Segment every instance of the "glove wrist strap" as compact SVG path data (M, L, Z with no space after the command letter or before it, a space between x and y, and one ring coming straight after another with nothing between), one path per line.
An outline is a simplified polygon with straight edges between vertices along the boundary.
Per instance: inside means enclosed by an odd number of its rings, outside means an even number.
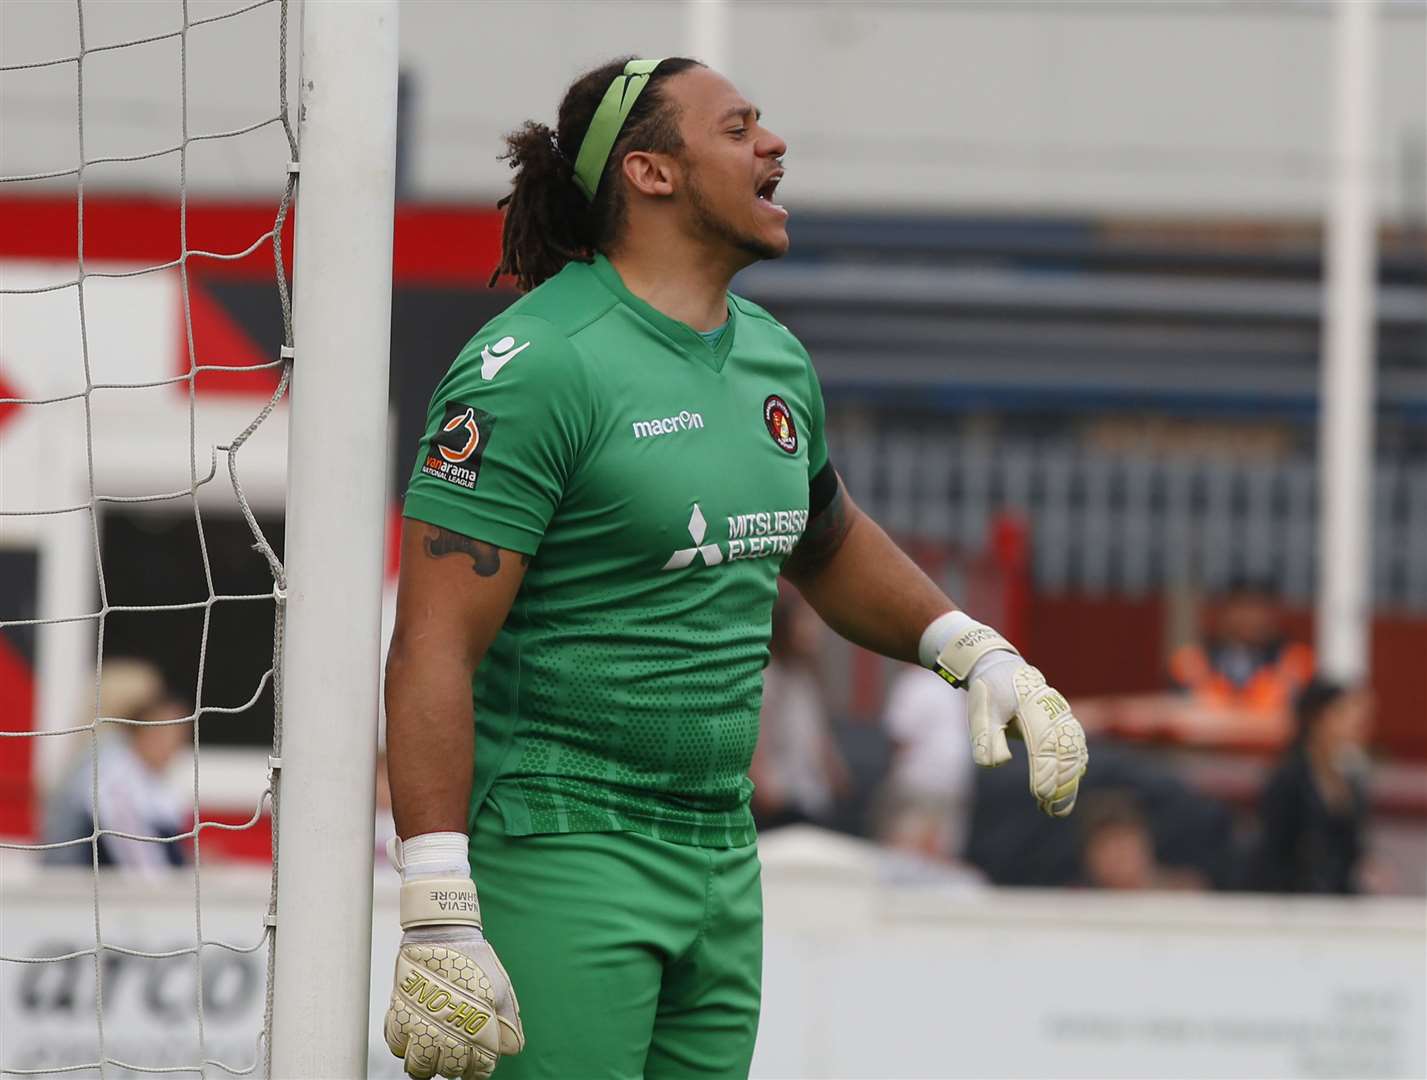
M459 832L432 832L401 839L395 836L388 840L386 849L391 865L401 873L403 883L425 877L471 877L468 856L469 836Z
M1002 650L1018 655L1017 650L996 630L971 618L961 611L953 611L941 616L927 627L921 638L919 653L924 663L952 685L958 687L964 686L978 660L990 652ZM931 663L927 662L927 655L931 654Z
M400 891L400 920L403 930L421 926L462 924L481 927L481 918L475 885L471 879L453 876L423 878L402 884Z

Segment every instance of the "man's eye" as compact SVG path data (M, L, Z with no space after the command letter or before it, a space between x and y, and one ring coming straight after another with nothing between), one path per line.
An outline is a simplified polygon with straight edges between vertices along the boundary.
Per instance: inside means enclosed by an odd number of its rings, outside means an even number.
M733 129L728 133L736 137L741 137L746 134L747 128L741 127L737 129Z

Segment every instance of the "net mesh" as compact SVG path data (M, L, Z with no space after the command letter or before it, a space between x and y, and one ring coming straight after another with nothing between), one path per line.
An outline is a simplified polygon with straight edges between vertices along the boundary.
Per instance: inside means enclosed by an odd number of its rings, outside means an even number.
M255 518L240 481L237 461L242 447L266 421L287 391L292 365L292 310L282 247L283 227L296 190L298 148L288 108L288 0L262 0L204 18L191 19L187 0L177 0L183 21L177 31L92 47L86 44L86 0L76 0L77 50L71 55L0 66L0 74L66 65L75 67L79 163L72 169L0 177L4 186L74 176L76 186L77 274L73 279L31 288L0 288L0 295L22 295L74 290L77 299L84 390L44 398L0 398L0 406L41 407L82 400L89 497L81 503L48 509L0 506L0 524L6 517L87 514L99 589L97 611L8 621L0 611L0 629L86 621L95 624L96 662L92 722L62 729L22 732L0 731L0 738L38 738L87 733L89 738L91 831L87 836L49 844L5 842L0 847L37 851L88 844L93 882L93 947L49 956L0 955L0 964L41 965L92 958L95 985L98 1056L93 1060L26 1069L0 1059L0 1074L43 1075L97 1071L100 1076L117 1072L203 1074L212 1068L236 1076L267 1070L272 978L272 929L275 922L278 804L272 766L281 759L283 701L281 667L286 582L283 565ZM120 612L203 611L194 709L188 716L158 723L192 724L192 829L172 835L151 836L102 827L100 815L100 728L141 723L131 718L101 715L100 699L106 620ZM188 246L188 150L196 142L234 138L271 125L281 125L291 158L272 227L239 252L206 251ZM175 144L141 154L87 158L85 154L85 64L90 56L176 38L180 65L180 138ZM86 310L86 280L97 277L129 277L176 271L182 300L187 369L182 375L145 382L98 382L93 378ZM173 260L128 271L86 269L85 256L85 175L94 165L139 161L176 154L179 167L179 254ZM191 503L208 596L192 603L149 605L110 604L101 552L98 508L105 503L157 503L185 499ZM95 487L93 393L102 390L138 390L186 383L188 403L189 484L183 488L140 495L105 495ZM189 131L188 46L191 32L274 4L279 8L277 113L233 130L194 134ZM163 952L135 949L106 939L100 900L100 840L107 836L154 845L192 841L192 879L195 945ZM121 1060L107 1053L104 998L107 954L155 960L192 956L195 972L198 1061L149 1066ZM191 260L240 260L271 244L283 342L279 358L266 364L238 366L200 362L194 346L189 270ZM247 830L259 826L266 806L271 812L274 865L266 918L250 944L204 938L200 879L202 836L206 830ZM248 820L237 824L203 820L199 808L199 744L203 718L245 713L271 685L274 699L274 736L267 781ZM254 954L267 947L267 1002L252 1061L243 1065L209 1058L204 1025L204 952L211 949ZM233 708L204 704L211 614L216 604L274 602L275 625L273 661L246 702ZM223 594L216 590L197 494L218 475L218 456L223 453L238 507L275 582L271 593ZM196 379L205 373L263 370L278 369L278 386L248 425L223 445L213 446L202 464L198 447Z

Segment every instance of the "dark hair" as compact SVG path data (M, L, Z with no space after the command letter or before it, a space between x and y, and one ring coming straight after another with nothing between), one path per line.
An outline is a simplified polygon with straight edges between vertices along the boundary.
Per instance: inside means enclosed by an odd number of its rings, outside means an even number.
M1324 712L1342 697L1349 693L1349 688L1343 684L1316 677L1308 682L1297 695L1294 706L1296 725L1295 740L1301 744L1308 740L1317 722Z
M1128 827L1149 831L1149 825L1135 792L1128 789L1113 788L1089 791L1082 796L1081 803L1076 815L1082 846L1104 831L1114 828Z
M1219 591L1220 597L1226 600L1243 599L1252 599L1274 601L1278 599L1279 591L1274 582L1266 576L1259 576L1245 573L1232 575Z
M637 150L676 154L683 146L678 127L678 111L662 91L663 80L702 63L683 57L665 59L654 72L628 116L606 162L595 200L589 203L574 183L574 162L596 110L612 82L632 57L624 57L609 62L579 77L568 89L560 103L555 130L533 120L506 136L506 153L500 156L516 171L511 192L496 204L505 209L500 260L488 283L493 286L501 275L511 275L520 291L530 291L574 260L589 262L596 251L607 250L617 237L624 220L625 202L622 185L614 179L627 153Z

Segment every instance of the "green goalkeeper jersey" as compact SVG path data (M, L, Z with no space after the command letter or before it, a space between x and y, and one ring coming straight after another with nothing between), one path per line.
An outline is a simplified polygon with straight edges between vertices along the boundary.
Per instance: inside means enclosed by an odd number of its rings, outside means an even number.
M531 557L508 619L473 677L476 741L471 817L489 799L510 834L631 830L678 843L724 848L753 842L747 771L757 739L762 683L779 570L807 524L810 479L827 463L822 395L806 351L788 330L756 305L730 294L728 327L715 346L630 293L604 257L573 264L511 306L469 341L435 391L404 514Z

